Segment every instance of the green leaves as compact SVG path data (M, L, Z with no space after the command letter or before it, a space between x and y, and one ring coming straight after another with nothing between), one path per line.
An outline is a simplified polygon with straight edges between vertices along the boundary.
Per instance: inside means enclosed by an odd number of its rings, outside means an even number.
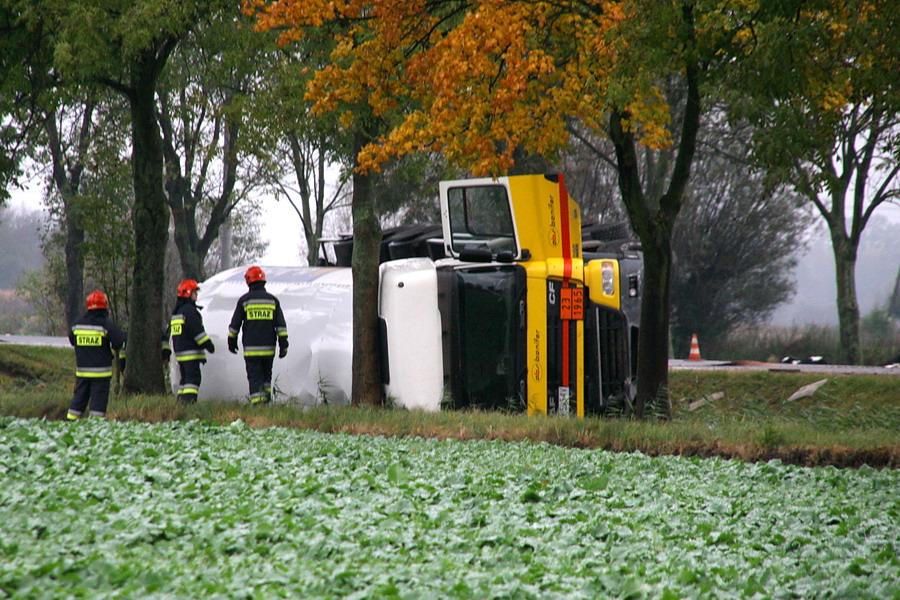
M199 423L80 422L75 424L10 419L0 421L0 481L0 597L246 597L250 589L257 597L333 597L701 598L832 595L891 597L898 593L900 524L896 496L900 472L792 468L776 462L755 465L714 459L705 461L565 449L544 444L355 437L276 428L256 431L240 421L226 428Z
M394 463L389 468L387 472L388 481L396 485L405 485L410 479L409 473L400 463Z

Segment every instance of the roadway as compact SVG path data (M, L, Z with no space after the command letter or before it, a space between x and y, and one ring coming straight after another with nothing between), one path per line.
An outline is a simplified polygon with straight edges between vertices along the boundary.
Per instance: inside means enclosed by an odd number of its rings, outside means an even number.
M37 336L28 336L4 334L0 334L0 344L12 344L34 346L42 346L71 347L67 337Z

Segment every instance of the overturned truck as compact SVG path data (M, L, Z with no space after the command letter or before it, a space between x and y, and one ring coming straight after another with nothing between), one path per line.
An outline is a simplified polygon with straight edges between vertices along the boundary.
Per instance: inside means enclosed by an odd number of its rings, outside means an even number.
M400 406L430 410L476 408L578 416L597 414L634 398L642 264L641 248L627 237L627 226L582 225L580 208L567 194L563 177L532 175L442 182L440 186L442 225L401 227L385 231L381 245L379 303L384 381L388 397ZM354 238L346 236L333 242L335 267L265 267L269 290L281 299L292 344L288 357L276 363L273 390L307 403L347 403L350 397L352 342L352 281L349 268ZM207 332L223 347L229 319L237 298L245 291L242 267L218 274L200 285ZM247 392L240 356L215 354L205 369L200 398L237 399Z

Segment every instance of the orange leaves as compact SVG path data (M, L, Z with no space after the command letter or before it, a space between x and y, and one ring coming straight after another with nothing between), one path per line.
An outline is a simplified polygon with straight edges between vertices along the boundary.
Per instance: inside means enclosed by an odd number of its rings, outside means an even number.
M635 131L640 128L642 142L650 149L660 149L668 147L672 142L671 132L668 127L670 120L670 114L669 107L658 88L654 87L648 91L645 97L636 99L627 106L626 113L631 116L623 123L626 130Z
M393 126L387 135L358 156L363 168L376 168L392 156L419 151L442 151L451 161L467 166L475 174L499 173L510 167L515 148L550 155L566 140L565 118L576 117L599 130L606 110L609 79L617 58L616 28L627 18L623 2L608 0L557 1L473 0L468 3L444 0L312 0L243 0L244 10L257 15L257 27L262 30L280 29L283 44L298 40L310 29L328 24L341 31L327 67L317 70L305 95L319 112L340 112L343 125L351 126L361 105ZM637 119L647 118L660 125L641 129L655 145L665 143L665 121L660 114L659 97L649 103L636 99L633 113Z
M551 152L564 140L563 117L567 106L574 107L574 96L564 94L567 71L558 69L552 51L553 35L545 29L553 16L554 7L540 3L532 4L493 0L480 2L465 15L457 26L432 39L431 46L411 56L406 64L405 81L409 95L419 108L404 119L403 124L386 137L382 145L386 154L439 148L450 160L467 165L476 174L496 173L511 167L513 151L519 144L533 151Z
M269 2L262 0L242 0L243 11L247 14L256 14L258 18L258 28L262 30L268 30L276 28L283 28L320 27L329 22L352 11L353 0L342 2L331 0L277 0Z
M852 90L848 81L842 90L834 87L830 87L824 91L821 101L821 106L824 111L832 111L841 109L848 104Z

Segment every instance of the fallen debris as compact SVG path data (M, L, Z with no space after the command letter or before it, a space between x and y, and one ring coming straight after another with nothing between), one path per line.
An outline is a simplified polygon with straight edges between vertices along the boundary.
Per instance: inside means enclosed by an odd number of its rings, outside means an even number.
M787 398L786 402L790 402L799 399L811 396L828 381L828 379L824 379L804 386L800 388L793 394Z
M780 362L784 364L791 364L795 365L802 364L828 364L824 356L812 355L805 358L798 358L791 356L786 356L782 358Z
M705 396L691 403L688 407L688 411L694 411L699 408L710 402L721 399L725 396L724 392L717 392Z

